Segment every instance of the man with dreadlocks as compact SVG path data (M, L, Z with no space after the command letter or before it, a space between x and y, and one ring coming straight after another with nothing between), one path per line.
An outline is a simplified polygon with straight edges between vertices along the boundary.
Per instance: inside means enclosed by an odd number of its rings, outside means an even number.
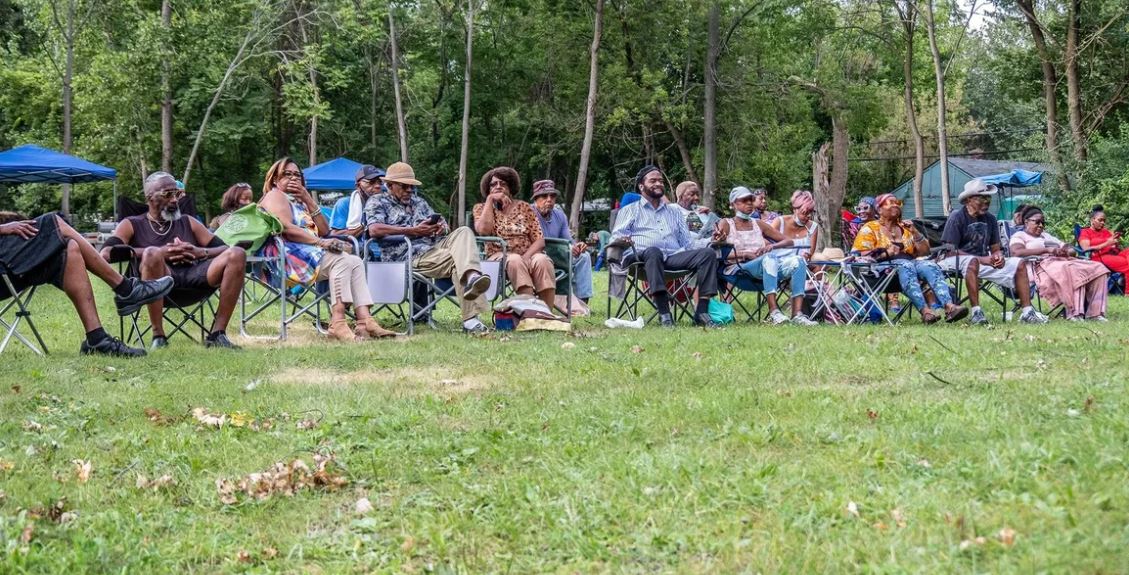
M631 244L631 248L625 251L623 262L624 266L643 261L650 296L658 310L661 324L665 327L673 327L674 323L664 276L665 270L690 270L695 272L699 297L693 319L696 326L717 327L708 314L708 301L718 293L717 272L718 259L713 249L697 246L681 212L665 201L664 175L657 167L649 165L640 170L635 179L636 190L643 199L620 209L612 233L613 241L622 241Z

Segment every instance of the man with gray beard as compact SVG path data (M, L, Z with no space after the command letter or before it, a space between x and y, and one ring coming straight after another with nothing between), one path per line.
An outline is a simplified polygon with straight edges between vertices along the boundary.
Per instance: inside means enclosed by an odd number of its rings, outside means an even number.
M166 172L154 172L144 182L144 195L149 208L148 213L123 219L103 248L102 255L108 259L111 246L126 245L132 248L143 280L171 275L174 281L174 291L209 294L218 288L220 293L212 328L204 343L205 347L237 348L227 337L225 331L243 286L246 255L242 248L228 246L194 218L182 216L177 201L181 193L174 178ZM153 334L151 348L157 349L168 345L163 325L163 300L157 300L148 305Z

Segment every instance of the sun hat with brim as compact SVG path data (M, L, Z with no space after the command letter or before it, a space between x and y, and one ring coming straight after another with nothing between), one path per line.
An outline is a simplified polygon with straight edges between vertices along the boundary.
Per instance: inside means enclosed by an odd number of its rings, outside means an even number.
M843 250L839 248L825 248L825 249L817 253L812 257L812 261L826 261L839 262L847 259L847 257Z
M560 195L559 191L555 188L555 183L551 180L541 180L534 183L532 193L531 199L535 199L541 196L551 195L558 196Z
M364 165L356 172L355 179L356 181L367 180L371 180L385 176L384 170L372 165Z
M746 187L742 186L739 186L732 189L729 195L729 203L731 204L741 199L754 196L754 193Z
M397 162L390 165L387 169L383 179L387 182L394 182L403 184L419 186L421 182L415 178L414 171L412 167L408 164L403 162Z
M974 196L988 196L996 194L997 190L996 186L992 184L987 184L979 179L973 179L966 183L962 192L958 197L958 201L962 202L965 200Z

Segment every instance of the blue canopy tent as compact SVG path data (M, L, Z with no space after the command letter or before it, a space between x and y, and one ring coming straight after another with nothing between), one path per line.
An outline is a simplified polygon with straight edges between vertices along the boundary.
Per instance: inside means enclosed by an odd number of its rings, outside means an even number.
M307 189L322 191L330 190L349 191L353 190L356 184L355 175L363 164L344 157L340 157L329 161L306 168L303 172L306 182Z
M117 201L116 170L59 152L34 145L23 145L0 153L0 183L46 183L71 184L110 180L114 182L114 204L116 209Z

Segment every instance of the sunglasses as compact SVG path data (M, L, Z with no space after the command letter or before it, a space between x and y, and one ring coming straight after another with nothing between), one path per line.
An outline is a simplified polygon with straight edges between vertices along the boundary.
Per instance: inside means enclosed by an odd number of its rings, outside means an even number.
M177 188L169 188L171 189L160 190L154 193L155 197L167 199L174 198L180 195L181 191Z
M283 171L280 177L287 178L301 178L303 174L299 171Z
M1041 218L1039 219L1028 219L1027 221L1033 224L1042 226L1045 225L1045 220Z

